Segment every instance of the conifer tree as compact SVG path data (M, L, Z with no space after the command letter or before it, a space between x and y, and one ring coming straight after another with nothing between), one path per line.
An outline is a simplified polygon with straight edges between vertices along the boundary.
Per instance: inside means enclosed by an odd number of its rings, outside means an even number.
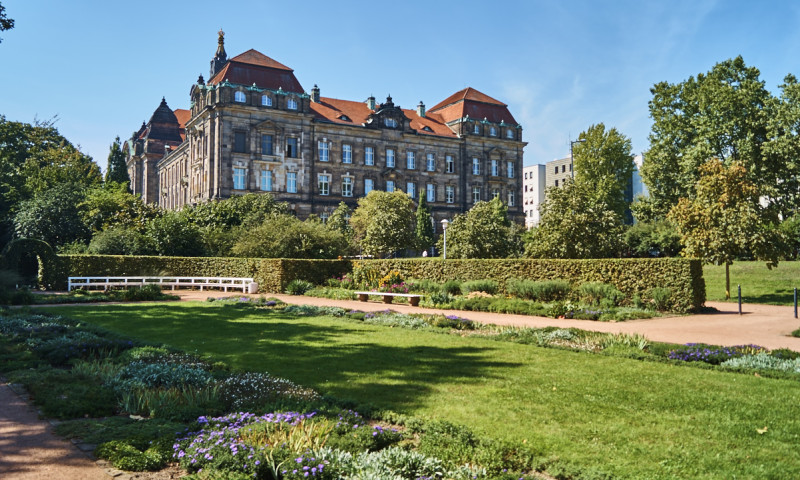
M427 205L424 192L420 192L420 196L418 206L416 210L415 245L416 249L420 251L426 251L434 242L434 233L430 209Z
M105 178L105 183L113 182L125 184L129 190L130 180L127 169L124 152L122 151L120 138L117 136L110 147L110 152L108 158L108 163Z

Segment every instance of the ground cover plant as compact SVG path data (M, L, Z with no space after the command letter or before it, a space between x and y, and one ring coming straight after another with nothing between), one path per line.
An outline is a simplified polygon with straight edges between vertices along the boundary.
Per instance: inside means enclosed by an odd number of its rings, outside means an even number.
M737 302L737 284L742 286L742 298L745 303L755 303L777 305L793 305L793 288L800 288L800 261L781 261L776 268L768 269L764 262L748 261L736 261L730 267L731 289L731 302ZM706 289L707 299L713 301L725 301L725 270L724 265L704 265L703 270L703 276L706 282Z
M794 451L800 424L792 398L799 398L800 384L796 377L772 378L727 372L726 367L667 359L669 352L681 346L649 344L642 338L618 338L599 350L613 354L601 355L564 349L594 343L577 331L553 329L549 332L498 330L493 337L516 336L515 342L502 341L465 329L457 335L443 335L449 328L392 328L367 322L365 314L315 315L309 309L304 316L254 308L230 308L209 302L172 305L106 305L87 308L60 307L59 311L128 335L212 355L234 369L277 372L296 384L308 386L321 394L373 405L373 411L394 411L404 417L436 419L468 426L479 437L531 447L538 464L556 478L705 478L786 478L800 475L800 465ZM545 336L552 348L534 348ZM706 365L702 368L678 368L683 365ZM659 361L640 361L650 355Z
M83 289L77 289L65 294L33 293L26 289L17 290L6 298L6 302L0 300L0 304L17 305L35 305L106 302L133 301L154 301L179 300L180 297L164 292L158 285L146 285L142 287L133 287L125 289L116 289L105 291L91 291Z

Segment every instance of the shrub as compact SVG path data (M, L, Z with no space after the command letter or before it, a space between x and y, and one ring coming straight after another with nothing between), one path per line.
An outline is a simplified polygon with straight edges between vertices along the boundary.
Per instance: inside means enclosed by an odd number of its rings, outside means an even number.
M225 405L238 411L243 411L260 409L268 405L279 403L283 400L289 400L297 402L311 402L320 399L319 395L313 390L299 386L286 379L274 377L266 373L249 372L232 375L219 383L218 394Z
M422 292L430 294L437 293L441 291L442 285L432 280L426 279L408 279L406 283L410 291L417 292Z
M495 280L485 279L483 280L474 280L465 282L461 285L461 289L463 294L467 294L471 292L483 292L494 295L498 290L498 284Z
M156 284L150 284L148 285L144 285L140 287L135 287L124 290L121 294L122 299L125 301L149 301L169 299L179 299L179 297L163 293L160 286Z
M453 296L460 295L462 292L461 286L461 282L457 280L449 280L442 284L441 291L442 293L446 293Z
M297 279L290 282L286 287L285 293L292 295L304 295L307 291L311 290L314 286L311 282L305 280Z
M546 302L560 300L564 300L570 292L570 286L568 281L559 279L539 281L512 279L506 283L506 292L513 296L529 300L536 300Z
M596 305L605 300L613 305L618 305L621 300L624 299L624 295L612 285L600 282L590 282L582 284L579 288L579 292L581 299L591 305Z
M659 311L664 311L668 309L670 304L672 292L669 288L655 287L650 289L648 293L650 298L652 299L654 308Z
M305 295L338 300L355 300L358 296L351 290L340 287L315 287L305 292Z
M202 367L169 362L157 363L152 363L144 361L135 361L122 368L117 377L110 382L117 390L130 390L140 388L187 388L191 387L201 388L209 384L212 380L212 375Z
M108 460L115 468L128 471L154 471L162 469L166 464L169 458L169 450L166 450L162 447L154 446L142 451L125 441L111 441L99 445L95 450L94 454L99 458Z
M77 331L71 331L65 335L45 341L33 347L35 353L53 365L66 365L71 359L82 359L103 358L117 353L133 346L133 342L102 337L92 332L81 330Z
M429 299L430 303L434 305L434 306L439 305L446 305L453 301L453 297L449 293L445 292L438 292L430 294Z

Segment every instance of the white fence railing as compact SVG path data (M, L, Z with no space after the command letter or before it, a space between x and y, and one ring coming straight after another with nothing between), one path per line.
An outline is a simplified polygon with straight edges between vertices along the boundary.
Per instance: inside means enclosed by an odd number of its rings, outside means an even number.
M68 277L68 291L78 288L94 289L92 288L106 289L114 287L126 287L141 286L153 284L158 285L163 289L170 286L172 290L176 288L199 288L202 292L203 288L220 288L226 292L230 289L240 289L244 292L256 293L257 287L253 278L225 277L185 277L113 276L100 277L96 276L88 276L84 277Z

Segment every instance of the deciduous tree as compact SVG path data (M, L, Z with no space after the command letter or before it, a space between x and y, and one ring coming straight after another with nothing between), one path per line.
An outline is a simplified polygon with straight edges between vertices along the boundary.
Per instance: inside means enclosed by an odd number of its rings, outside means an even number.
M366 197L359 199L358 206L353 215L350 222L354 232L354 238L365 255L385 256L397 251L413 248L414 244L414 207L413 202L406 194L399 190L391 193L373 190Z
M477 202L466 214L456 215L450 223L447 232L447 258L504 258L518 256L521 252L521 232L519 227L508 219L508 210L506 205L496 196L493 200ZM443 237L440 237L436 249L443 250Z
M39 193L31 199L21 203L14 219L15 233L18 238L32 238L42 240L50 244L54 248L76 241L87 242L90 237L90 230L84 223L81 216L79 205L83 200L84 192L78 185L64 183Z
M763 207L759 200L758 189L749 178L745 167L737 163L726 166L721 160L712 159L700 166L700 177L695 188L693 199L681 198L676 206L671 209L668 219L675 224L684 246L683 256L701 258L705 263L724 264L726 268L726 298L730 298L729 266L737 256L748 254L767 262L768 268L777 265L779 258L785 251L786 242L778 228L779 218L775 208Z

